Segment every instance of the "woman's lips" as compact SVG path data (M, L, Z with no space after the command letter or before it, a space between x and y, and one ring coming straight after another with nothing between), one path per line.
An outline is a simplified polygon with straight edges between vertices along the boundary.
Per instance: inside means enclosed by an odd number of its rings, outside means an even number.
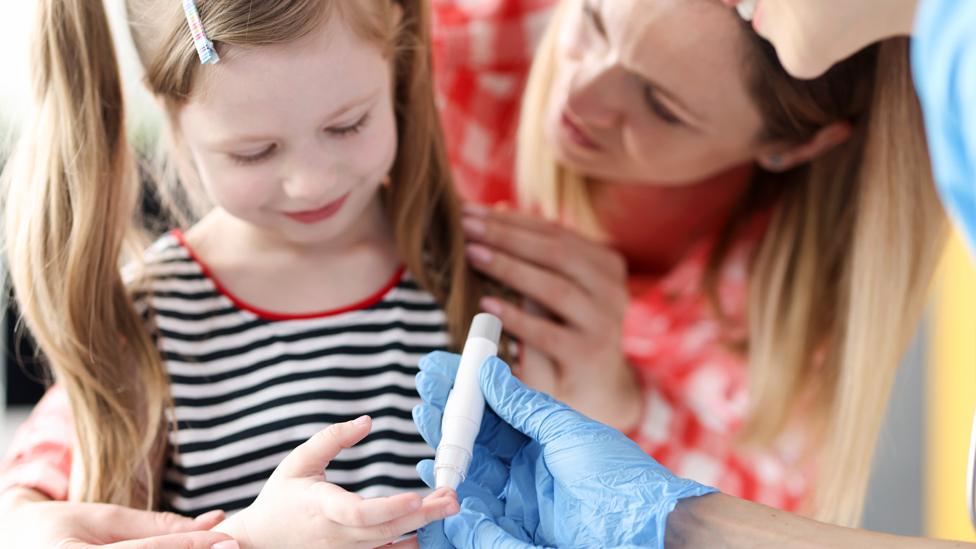
M285 215L291 219L300 223L307 224L314 224L334 216L339 212L344 205L348 197L348 194L339 199L322 207L317 209L298 212L286 212Z
M585 149L593 151L598 151L602 148L577 124L576 124L568 113L563 112L561 119L561 125L572 142Z

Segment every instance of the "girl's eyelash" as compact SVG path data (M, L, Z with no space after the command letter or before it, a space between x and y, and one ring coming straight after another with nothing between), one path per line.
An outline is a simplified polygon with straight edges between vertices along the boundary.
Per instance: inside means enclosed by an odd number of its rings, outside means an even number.
M662 104L655 96L651 87L649 86L645 86L644 91L645 99L649 107L656 116L669 125L678 126L683 124L682 120L669 109Z
M243 165L250 165L261 161L271 156L277 148L277 145L272 144L257 154L251 155L243 155L231 154L229 155L234 162Z
M352 125L343 127L331 128L327 129L326 131L331 134L338 137L345 137L357 134L360 132L369 120L369 114L368 112Z
M277 150L277 145L273 144L255 155L247 155L229 154L230 158L236 163L242 165L251 165L262 161L270 157ZM337 137L346 137L357 134L360 132L369 120L369 113L368 112L352 125L343 127L329 128L326 132Z

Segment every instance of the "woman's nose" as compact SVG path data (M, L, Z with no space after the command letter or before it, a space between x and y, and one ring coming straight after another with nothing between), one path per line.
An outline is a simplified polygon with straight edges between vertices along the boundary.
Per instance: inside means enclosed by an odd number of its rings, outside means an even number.
M617 66L604 61L581 67L576 79L572 82L568 102L571 111L589 125L605 127L612 127L618 122L621 115L620 98L624 94L622 72Z

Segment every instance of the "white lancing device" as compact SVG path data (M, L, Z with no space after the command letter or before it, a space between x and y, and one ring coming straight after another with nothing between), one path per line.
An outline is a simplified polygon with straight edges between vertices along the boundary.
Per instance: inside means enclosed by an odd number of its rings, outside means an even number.
M502 326L499 318L483 312L474 318L463 351L456 379L447 401L442 421L442 439L437 448L435 460L435 488L449 487L456 490L467 474L473 451L474 443L480 429L485 406L484 396L481 391L479 379L482 364L489 358L497 355Z

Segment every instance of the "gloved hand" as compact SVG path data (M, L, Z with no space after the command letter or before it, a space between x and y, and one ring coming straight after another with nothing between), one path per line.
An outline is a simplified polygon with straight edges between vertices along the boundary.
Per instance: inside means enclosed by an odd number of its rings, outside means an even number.
M662 548L667 518L679 499L712 493L713 489L673 476L620 432L591 420L543 394L526 388L500 359L487 360L480 371L481 387L490 410L486 410L468 476L458 489L462 504L462 513L421 530L420 541L423 546L524 548L539 545L562 547L620 547L633 546ZM425 403L414 409L414 418L422 435L435 448L440 439L441 416L460 361L458 356L435 352L422 360L417 378L418 390ZM433 461L426 460L417 467L426 482L433 481Z

